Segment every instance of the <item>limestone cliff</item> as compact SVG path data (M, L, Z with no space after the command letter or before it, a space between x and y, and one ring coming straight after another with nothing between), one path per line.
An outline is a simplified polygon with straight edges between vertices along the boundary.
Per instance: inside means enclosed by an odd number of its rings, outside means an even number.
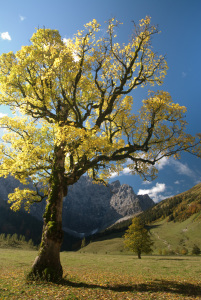
M68 195L64 200L63 223L64 228L70 230L82 233L90 234L92 232L104 229L123 217L130 216L145 210L154 205L154 201L150 199L148 195L144 196L137 196L134 192L132 187L126 184L121 185L119 181L116 181L108 185L107 187L102 184L94 184L90 178L83 176L76 184L69 188Z

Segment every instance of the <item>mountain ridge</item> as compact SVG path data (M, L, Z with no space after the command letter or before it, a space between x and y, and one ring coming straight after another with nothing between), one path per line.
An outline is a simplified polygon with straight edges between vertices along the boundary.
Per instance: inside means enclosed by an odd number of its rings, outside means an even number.
M123 217L132 216L154 205L153 200L146 195L138 196L133 191L132 187L126 184L121 185L119 181L115 181L107 186L100 184L94 184L92 180L87 176L83 176L77 183L69 187L67 197L64 198L63 207L63 229L70 234L80 237L91 235L106 228ZM6 201L8 198L8 194L13 192L16 187L24 188L18 181L11 176L7 178L0 178L0 184L1 198ZM40 203L36 203L31 206L30 214L39 220L42 221L46 203L47 202L43 201Z

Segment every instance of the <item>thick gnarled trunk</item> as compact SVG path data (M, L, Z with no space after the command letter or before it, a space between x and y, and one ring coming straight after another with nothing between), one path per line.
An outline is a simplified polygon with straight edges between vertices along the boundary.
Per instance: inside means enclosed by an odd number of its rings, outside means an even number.
M30 273L28 277L35 279L39 278L40 279L52 281L58 281L62 279L63 271L60 260L60 250L63 239L62 222L62 216L63 198L67 193L67 187L64 175L64 171L65 155L62 146L56 146L54 153L55 157L50 180L49 191L46 208L43 218L44 218L44 223L41 242L39 253L35 260Z

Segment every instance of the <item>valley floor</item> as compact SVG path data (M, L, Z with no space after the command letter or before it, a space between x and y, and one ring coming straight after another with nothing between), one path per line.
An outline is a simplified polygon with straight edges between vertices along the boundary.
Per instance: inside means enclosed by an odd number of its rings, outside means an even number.
M135 299L201 299L201 281L200 277L201 269L201 256L143 256L141 260L132 255L119 255L99 254L72 252L62 252L61 255L62 264L64 269L64 278L63 282L59 284L43 283L30 283L25 281L25 275L29 270L32 263L37 253L36 251L29 251L6 249L0 249L0 299L50 299L66 299L70 300L81 299L105 299Z

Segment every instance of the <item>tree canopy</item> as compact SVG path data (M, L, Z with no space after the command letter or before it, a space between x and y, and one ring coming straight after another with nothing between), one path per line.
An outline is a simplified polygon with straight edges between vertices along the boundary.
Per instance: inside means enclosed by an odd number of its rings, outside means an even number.
M141 219L139 217L135 217L134 219L133 217L132 223L129 227L124 236L124 241L125 247L129 249L135 253L137 253L139 259L141 259L141 254L144 253L148 254L148 253L152 252L152 248L150 247L154 244L153 243L150 236L148 231L147 230L144 226Z
M133 37L127 45L121 45L115 41L117 28L120 24L112 18L108 23L106 35L101 36L100 25L95 20L85 25L85 29L77 33L73 39L63 40L58 31L49 29L38 29L31 38L31 45L22 47L17 53L10 52L0 56L0 104L9 105L15 116L1 118L0 125L6 130L0 150L1 163L0 168L0 176L11 174L24 183L29 179L36 184L42 183L43 189L43 194L47 195L47 191L43 188L48 185L54 158L54 147L57 145L62 147L65 154L65 176L67 185L75 183L86 172L95 179L107 179L112 172L121 171L127 160L131 172L153 177L158 170L153 165L163 157L176 154L183 150L194 152L198 151L194 146L199 142L193 137L184 133L185 125L184 115L186 108L177 104L173 103L170 94L164 91L150 92L148 98L143 101L141 111L133 113L133 96L128 94L139 86L162 84L167 69L167 65L164 57L153 52L151 45L151 39L153 35L159 33L157 27L150 24L150 18L146 17L138 26L134 24ZM17 190L9 198L15 203L13 208L18 209L20 205L20 199L31 201L41 199L38 193L27 188L22 191Z

